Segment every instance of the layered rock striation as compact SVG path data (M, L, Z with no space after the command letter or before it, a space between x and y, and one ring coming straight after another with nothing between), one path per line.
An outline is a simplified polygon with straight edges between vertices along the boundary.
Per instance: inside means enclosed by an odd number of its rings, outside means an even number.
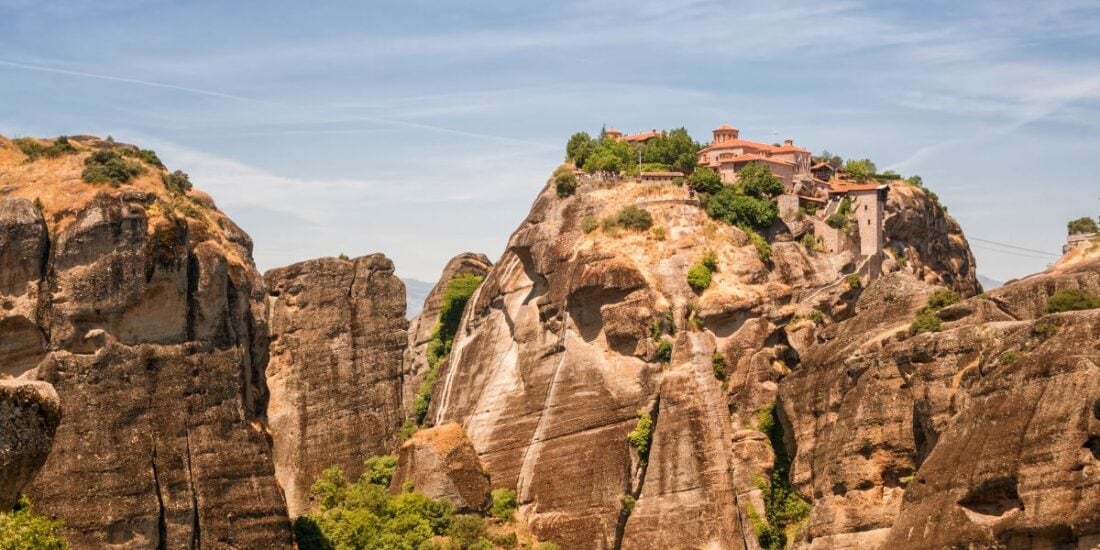
M275 480L265 419L267 343L262 281L251 260L251 239L216 208L210 198L178 179L174 188L155 156L139 157L135 148L84 137L52 157L28 158L11 141L0 139L0 299L0 322L4 335L0 358L5 374L51 383L66 408L46 464L26 490L39 511L65 521L64 536L75 548L290 547L291 536L282 493ZM84 183L85 160L95 152L124 159L128 181L120 185Z
M275 472L286 495L290 516L298 516L311 511L310 487L327 467L338 466L353 479L361 475L366 457L391 453L396 449L395 432L402 422L402 361L407 339L404 283L394 275L394 263L380 253L353 259L328 258L311 260L268 271L265 276L270 293L268 301L271 337L267 382L272 395L267 410L272 432Z

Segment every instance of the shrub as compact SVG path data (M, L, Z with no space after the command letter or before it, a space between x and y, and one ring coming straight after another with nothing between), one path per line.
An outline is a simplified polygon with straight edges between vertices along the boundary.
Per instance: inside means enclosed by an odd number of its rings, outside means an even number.
M723 187L721 176L715 171L708 167L703 167L694 171L687 179L688 185L700 193L711 195L718 193Z
M154 167L163 169L165 166L154 151L146 149L128 148L129 147L117 149L121 155L127 157L135 158Z
M651 236L656 240L660 241L664 241L667 237L667 233L664 227L657 226L651 229Z
M44 205L40 198L36 197L33 202L33 206L37 211L42 212L44 211Z
M770 262L772 254L772 248L766 239L758 233L750 230L745 230L746 233L751 243L756 247L759 259L766 264Z
M1100 297L1095 296L1077 288L1060 290L1056 292L1048 298L1045 310L1047 314L1071 311L1076 311L1094 309L1100 308Z
M703 265L712 272L718 272L718 259L716 253L712 250L706 250L701 261L702 265Z
M541 542L537 548L537 550L560 550L560 547L556 543L550 542Z
M927 302L927 307L937 310L955 304L961 301L961 296L956 292L948 290L940 290L942 291L937 291L930 296Z
M648 455L652 441L653 433L652 417L647 413L642 411L638 411L637 416L638 418L635 429L630 432L627 437L629 444L638 452L640 459L644 462L648 459Z
M468 301L485 277L469 274L464 274L456 277L449 282L444 292L443 301L440 308L440 316L427 345L427 358L429 370L421 384L413 404L413 411L417 424L422 424L429 408L431 396L439 373L439 368L444 359L450 352L459 324Z
M1100 232L1100 228L1092 218L1086 217L1082 217L1071 221L1067 224L1068 231L1070 235L1079 234L1095 233Z
M114 187L120 186L142 172L141 167L125 160L114 150L101 150L94 153L85 159L85 168L81 175L84 182L91 183L107 183Z
M825 320L823 312L815 309L810 312L808 318L817 325L823 325Z
M1010 366L1014 364L1018 361L1020 357L1019 353L1015 351L1010 350L1003 353L1000 359L1001 364L1008 366Z
M788 454L784 442L784 430L778 418L778 412L774 403L755 412L757 428L767 435L775 456L770 481L758 480L757 485L762 491L765 508L766 522L761 521L756 511L750 508L750 519L762 548L779 550L785 548L789 538L793 538L801 522L808 516L811 509L810 505L801 499L791 486L789 481L791 458Z
M648 230L652 227L653 223L652 215L646 210L635 205L629 205L622 208L618 213L616 217L616 224L629 229L643 231Z
M478 516L470 515L459 515L454 517L447 531L447 535L449 536L463 548L470 548L482 540L487 534L484 520Z
M408 420L397 430L397 435L400 442L404 442L414 435L419 430L419 426L410 420Z
M811 233L806 233L800 238L800 243L809 251L818 252L820 244L816 237Z
M925 309L919 313L910 327L910 335L916 335L927 332L939 332L942 328L942 320L932 311Z
M498 489L492 491L492 503L490 511L490 515L498 519L507 520L511 519L517 507L517 496L515 491L506 489Z
M851 274L846 277L846 282L850 290L857 290L862 288L862 280L858 274Z
M751 162L745 166L738 172L737 185L744 194L759 199L770 199L783 193L784 187L781 180L773 174L769 167L761 163Z
M364 462L365 469L360 479L366 483L388 487L396 470L397 462L396 456L390 455L372 456Z
M715 378L724 381L726 378L726 360L723 354L716 351L712 356L712 365Z
M625 494L620 497L621 507L621 511L625 516L629 516L632 512L636 504L636 499L632 496L628 494Z
M565 198L574 194L578 186L576 175L571 169L557 174L554 179L555 180L556 192L559 198Z
M1047 319L1038 321L1034 324L1031 331L1033 336L1037 337L1039 340L1044 341L1056 335L1059 329L1056 323Z
M184 172L178 170L171 173L162 174L162 181L166 189L175 194L185 194L193 188L188 175Z
M338 256L338 259L346 261L349 261L350 259L348 255L344 253L340 253Z
M770 200L756 198L738 193L735 188L727 186L711 197L706 200L705 209L712 218L737 226L759 229L767 229L774 223L778 216L778 209L775 203Z
M20 498L14 510L8 513L0 513L0 549L9 550L65 550L68 546L61 536L60 531L63 522L50 519L35 513L29 500L25 496Z
M596 217L592 216L585 216L581 221L581 228L583 232L587 234L592 232L596 230L599 226L599 222Z
M662 363L670 363L673 349L672 343L667 340L662 339L658 344L655 354L657 360Z
M692 289L697 292L701 292L709 287L712 281L712 274L710 269L702 263L696 263L689 268L687 275L687 282Z
M77 153L76 148L71 144L66 136L61 136L46 145L32 138L19 138L12 141L20 151L28 157L26 162L33 162L43 157L50 158L55 158L63 155Z
M923 187L923 181L920 175L913 175L905 180L907 184L918 187Z

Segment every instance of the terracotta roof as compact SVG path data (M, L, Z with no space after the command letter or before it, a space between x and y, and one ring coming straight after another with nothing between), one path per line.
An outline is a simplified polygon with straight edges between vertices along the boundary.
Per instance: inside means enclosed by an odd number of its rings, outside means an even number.
M776 147L772 150L775 152L795 152L810 153L810 151L806 149L797 146L791 145L785 145Z
M785 160L773 158L757 154L749 153L725 159L719 159L719 163L733 163L735 164L744 162L757 161L767 162L767 163L793 166L795 163Z
M736 148L740 147L745 148L751 148L763 151L772 151L776 149L775 146L763 143L740 139L731 139L718 144L713 143L700 151L700 153L705 151L725 149Z
M627 135L622 137L622 141L646 141L653 138L660 136L662 133L655 130L653 131Z
M608 128L604 130L605 135L606 134L620 134L621 136L622 132L621 131L613 127L612 128Z
M714 131L725 131L732 130L737 131L738 129L728 124L724 124L714 129Z
M851 191L867 191L887 188L887 185L877 184L852 184L829 182L830 193L843 193Z
M830 163L826 162L820 162L811 166L811 170L817 170L823 168L828 168L832 170L836 171L836 168L831 165Z

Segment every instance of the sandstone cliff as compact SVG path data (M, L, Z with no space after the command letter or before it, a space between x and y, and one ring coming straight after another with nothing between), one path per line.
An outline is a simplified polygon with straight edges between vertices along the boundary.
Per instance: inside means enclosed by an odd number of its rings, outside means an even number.
M338 466L353 479L361 475L366 457L391 453L396 449L395 430L402 424L402 355L406 345L405 286L394 274L394 264L381 253L349 260L333 258L312 260L272 270L265 275L269 290L270 329L272 338L267 378L271 394L268 411L272 433L276 475L286 494L289 512L294 517L310 511L310 488L326 467Z
M10 511L15 504L22 490L34 477L48 456L61 415L59 399L54 389L47 383L14 379L2 379L0 383L0 513Z
M292 542L283 497L275 480L265 416L267 393L263 373L268 359L262 281L251 260L251 239L178 173L173 179L150 152L94 138L35 143L49 152L31 157L13 142L0 137L0 299L5 303L0 318L4 336L0 359L5 374L52 383L66 409L44 468L26 490L39 511L65 521L65 536L75 548L289 547ZM104 183L85 183L82 173Z
M421 313L410 321L408 333L408 341L403 360L403 375L404 387L402 397L402 408L407 418L412 416L414 398L430 367L427 356L427 349L434 328L439 321L440 311L445 290L450 282L460 275L470 275L485 276L492 264L484 254L462 253L448 261L438 281L433 287L425 299Z
M710 220L685 188L671 185L584 185L575 196L560 200L548 185L468 305L451 354L434 393L430 418L436 424L455 421L464 426L492 477L493 488L517 489L523 519L539 537L570 547L603 548L701 547L716 548L757 548L756 526L766 503L759 479L767 479L777 461L767 436L758 429L759 412L775 402L781 381L798 365L800 348L812 341L806 320L791 324L802 332L787 331L792 318L842 319L852 315L856 294L845 277L857 264L852 256L816 253L795 242L798 230L775 234L770 261L764 261L745 232ZM888 226L887 240L915 250L967 247L953 221L930 211L911 213L899 202L892 217L905 216L907 223ZM904 268L971 293L977 291L972 261L935 262L914 253ZM593 222L615 214L624 205L638 205L652 213L655 229L640 233ZM719 264L710 288L696 295L686 281L686 271L710 250ZM931 232L925 237L891 228L920 226ZM627 443L630 432L639 435L637 445ZM918 200L924 191L902 191Z

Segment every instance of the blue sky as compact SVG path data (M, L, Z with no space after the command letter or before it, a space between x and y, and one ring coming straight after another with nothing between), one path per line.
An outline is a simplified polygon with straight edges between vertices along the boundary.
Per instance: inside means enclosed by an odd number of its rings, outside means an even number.
M254 237L260 269L325 255L383 252L395 260L399 275L433 281L450 255L481 250L495 260L561 156L565 139L575 130L597 131L603 123L631 131L684 126L701 141L720 123L734 124L751 140L793 139L810 149L875 160L880 168L921 175L972 237L1058 254L1069 218L1100 214L1100 11L1097 1L996 2L718 2L686 0L515 2L427 2L414 0L361 2L180 2L129 0L59 2L0 0L0 134L11 135L99 134L156 149L171 168L184 170ZM1045 268L1052 257L973 240L980 273L1003 281Z

